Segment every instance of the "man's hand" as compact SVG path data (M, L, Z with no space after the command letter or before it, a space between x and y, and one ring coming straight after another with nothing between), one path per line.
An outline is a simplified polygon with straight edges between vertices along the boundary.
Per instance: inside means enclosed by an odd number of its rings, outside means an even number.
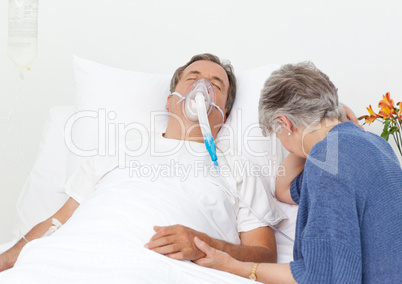
M0 272L1 272L10 268L11 268L9 264L8 265L8 261L7 259L4 255L3 253L1 256L0 254Z
M360 127L360 128L364 130L364 128L360 125L359 124L357 118L353 112L346 106L342 106L342 107L344 110L346 114L346 119L351 121L356 125Z
M15 251L11 250L8 251L0 255L0 272L9 269L13 267L16 261L18 254L15 253Z
M39 238L45 234L52 225L52 219L55 218L59 221L64 224L68 220L79 205L79 203L70 197L66 202L54 215L33 227L30 231L11 248L7 251L0 255L0 272L8 269L13 267L22 249L27 243L27 239L30 241Z
M180 225L173 225L164 227L154 226L154 229L156 233L145 246L147 248L159 253L167 256L173 259L182 260L196 260L201 258L206 255L198 249L194 242L194 237L196 236L200 239L206 241L209 237L205 234L199 232L187 227Z

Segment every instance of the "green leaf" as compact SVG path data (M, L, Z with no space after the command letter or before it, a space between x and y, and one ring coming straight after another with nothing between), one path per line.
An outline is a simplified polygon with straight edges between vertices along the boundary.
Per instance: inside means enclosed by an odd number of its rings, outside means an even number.
M383 130L382 134L381 132L381 137L385 139L387 141L388 141L390 133L389 133L388 129L388 125L385 124Z
M388 141L389 137L390 134L387 132L383 132L381 135L381 137L387 141Z
M389 134L393 134L397 132L399 132L399 131L398 127L394 126L389 129Z

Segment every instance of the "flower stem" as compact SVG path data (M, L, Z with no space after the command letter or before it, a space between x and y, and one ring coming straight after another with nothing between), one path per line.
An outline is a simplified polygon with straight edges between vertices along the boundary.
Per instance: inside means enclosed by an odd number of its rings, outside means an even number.
M392 124L394 124L398 129L399 130L394 133L396 134L392 133L392 135L395 141L399 151L402 157L402 148L401 150L402 139L401 135L402 129L401 124L396 120L392 120Z
M402 157L402 149L401 151L402 143L402 136L401 138L402 129L401 124L398 122L396 123L399 130L397 134L395 135L399 136L399 144L398 142L397 146Z

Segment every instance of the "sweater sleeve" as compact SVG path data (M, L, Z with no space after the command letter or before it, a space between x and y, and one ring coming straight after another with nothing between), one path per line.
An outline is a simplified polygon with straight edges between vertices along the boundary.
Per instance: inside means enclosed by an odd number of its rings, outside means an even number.
M291 262L290 266L292 274L297 283L340 283L344 284L351 283L361 283L361 278L362 272L361 267L362 265L360 256L349 247L338 241L327 239L309 238L302 241L303 245L302 252L304 258Z
M299 213L304 221L302 234L296 241L296 245L299 249L298 256L290 265L293 277L299 283L360 283L362 274L361 247L358 213L356 209L356 197L352 187L348 186L347 179L341 171L335 174L311 160L307 160L303 175L303 182L302 195L300 195L300 206L303 202L303 208L299 208ZM292 186L296 186L298 181L296 179Z

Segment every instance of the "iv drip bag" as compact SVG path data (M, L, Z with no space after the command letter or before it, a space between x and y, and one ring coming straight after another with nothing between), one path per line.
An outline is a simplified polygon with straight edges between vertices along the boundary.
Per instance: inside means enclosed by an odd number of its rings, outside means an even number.
M29 70L32 63L37 54L38 28L38 0L9 0L8 29L8 44L7 55L16 65L20 72L22 77L22 70L25 68Z

